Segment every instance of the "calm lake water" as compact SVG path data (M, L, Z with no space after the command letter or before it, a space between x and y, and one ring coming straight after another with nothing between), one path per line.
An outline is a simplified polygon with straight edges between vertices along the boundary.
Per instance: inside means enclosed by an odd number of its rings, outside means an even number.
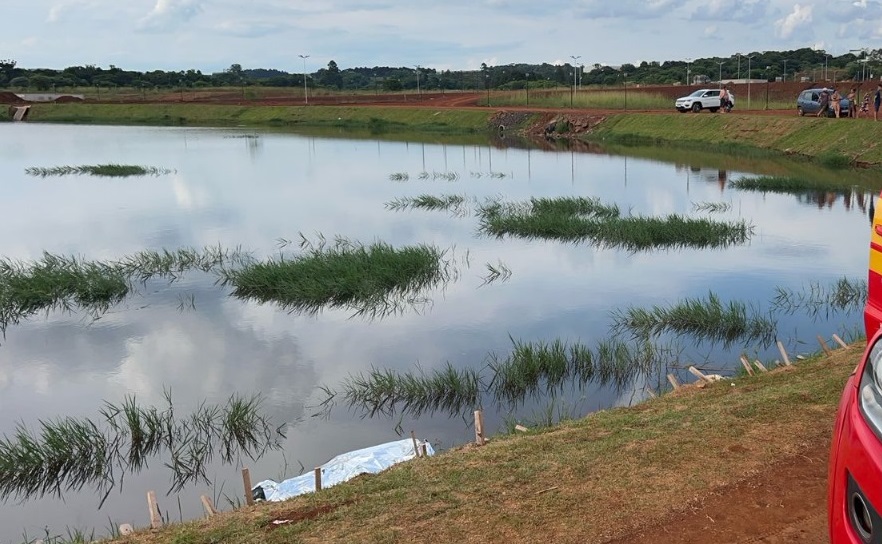
M180 414L202 401L223 402L232 392L264 394L266 412L276 421L289 423L284 451L249 463L253 481L297 475L345 451L396 439L397 419L362 419L339 405L328 418L313 417L323 384L335 386L350 374L376 367L397 369L484 366L489 352L508 355L512 340L580 340L590 343L608 336L609 314L614 308L668 303L713 292L766 309L777 287L800 289L812 280L826 284L842 277L864 279L867 265L869 194L797 196L741 192L726 188L726 181L751 172L781 173L806 167L782 161L753 163L732 157L682 154L679 163L630 156L568 151L362 140L267 133L249 139L232 130L64 126L0 124L0 227L0 257L35 260L45 252L111 260L140 250L212 245L239 246L261 258L279 253L279 239L339 235L366 242L380 240L396 245L428 243L449 249L460 277L432 295L431 306L373 321L351 316L352 311L328 310L309 317L233 298L208 275L193 275L171 285L156 280L96 321L87 315L50 313L9 328L0 345L0 433L61 415L96 416L103 400L118 401L132 394L143 404L162 404L164 387L170 389ZM592 196L638 215L693 214L693 202L728 202L732 208L715 219L746 219L756 226L749 244L717 250L679 250L632 253L577 244L479 236L475 216L417 210L392 212L384 206L389 200L426 193L525 200L532 196ZM237 467L213 467L214 489L202 486L165 498L169 476L158 462L150 471L130 477L99 512L92 492L0 506L0 542L20 542L22 533L41 537L47 524L54 535L69 528L95 528L100 535L112 521L147 526L146 491L159 491L161 508L176 520L200 515L199 494L243 496ZM779 336L793 352L816 350L815 334L848 333L861 324L859 312L818 320L801 315L779 317ZM138 164L173 169L174 173L157 177L109 179L86 177L36 178L25 175L26 167L104 163ZM443 448L469 441L474 433L461 418L437 416L399 422ZM577 414L634 400L634 393L588 389L558 401L557 410ZM684 358L715 368L734 363L742 345L728 350L683 339ZM515 412L488 410L489 432L499 429L503 419L528 420L544 405L533 401ZM510 279L483 285L487 265L502 263L512 272ZM417 179L421 172L457 172L457 181ZM774 359L774 351L748 345L749 352ZM390 181L393 173L408 173L409 182Z

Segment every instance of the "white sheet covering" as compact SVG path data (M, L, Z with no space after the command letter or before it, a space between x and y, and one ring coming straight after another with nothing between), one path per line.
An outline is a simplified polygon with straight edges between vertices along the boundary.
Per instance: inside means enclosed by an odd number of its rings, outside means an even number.
M415 458L412 438L408 438L341 454L322 465L322 487L326 488L346 481L360 474L367 473L375 474L394 465ZM311 471L303 475L285 480L279 483L271 480L265 480L254 486L253 491L262 490L267 501L283 501L299 495L315 491L315 474ZM431 456L435 453L430 443L417 440L418 446L426 445L427 454Z

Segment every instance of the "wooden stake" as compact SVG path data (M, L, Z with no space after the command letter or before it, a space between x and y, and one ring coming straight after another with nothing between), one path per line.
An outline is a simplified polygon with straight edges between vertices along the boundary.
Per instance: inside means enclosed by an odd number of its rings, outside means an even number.
M321 467L317 467L314 469L315 481L315 491L317 492L322 490L322 471Z
M214 506L212 501L209 497L205 495L201 495L200 498L201 501L207 516L209 518L218 513Z
M149 511L151 527L153 529L157 529L162 527L163 523L159 510L155 492L151 490L147 494L147 499Z
M748 374L748 375L753 376L754 374L753 370L746 356L742 355L741 354L740 361L741 363L744 368Z
M515 426L515 430L521 432L529 432L529 429L526 427L522 425L519 424Z
M849 346L836 334L832 334L832 339L843 348L847 348Z
M689 366L687 370L702 381L709 383L713 381L696 368L693 366Z
M485 443L483 414L481 410L477 410L474 412L475 424L475 430L476 444L482 447Z
M817 338L825 354L829 357L832 353L829 347L823 338L819 335L817 335Z
M681 386L679 382L676 377L672 374L670 373L666 375L669 382L670 382L674 389L675 390L679 389Z
M124 523L119 526L119 533L121 536L125 536L130 535L134 533L134 529L132 525L127 523Z
M791 363L782 342L780 341L776 341L777 345L780 353L781 353L783 360L786 366L791 366Z
M421 456L423 457L427 457L428 456L427 449L427 444L423 443L420 447Z
M416 438L415 431L411 430L411 436L413 444L414 452L414 457L417 458L420 456L417 439Z
M755 359L754 364L760 371L764 372L768 372L767 368L758 360L756 360Z
M657 398L657 394L650 388L646 388L645 391L650 398Z
M246 504L250 506L254 504L251 479L250 476L250 472L248 468L243 468L242 471L243 484L245 492L245 496Z

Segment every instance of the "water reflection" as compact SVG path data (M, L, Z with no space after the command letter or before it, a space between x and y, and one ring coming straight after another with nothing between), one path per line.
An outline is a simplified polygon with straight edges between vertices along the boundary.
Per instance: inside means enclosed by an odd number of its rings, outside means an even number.
M728 299L768 304L778 286L796 290L806 281L865 275L868 232L856 194L847 210L842 197L822 209L792 196L724 190L731 209L715 217L751 221L757 230L749 243L709 254L701 249L636 254L601 247L475 236L475 223L435 212L389 213L386 201L454 191L476 201L571 197L597 198L637 216L691 215L693 203L720 201L719 175L799 175L817 168L786 160L752 159L696 153L666 156L667 150L635 150L626 157L581 144L560 154L553 146L516 148L475 136L459 142L445 136L423 136L410 143L365 139L260 132L258 152L226 130L0 125L0 137L12 144L0 148L0 226L16 235L0 239L0 255L19 260L35 261L45 252L105 261L142 250L216 245L247 248L259 262L279 255L276 240L316 232L335 233L368 243L378 239L396 247L423 244L456 249L478 267L457 263L461 279L432 292L433 304L424 311L390 315L381 320L351 319L351 310L329 308L316 315L289 314L275 306L231 298L210 273L192 273L173 283L152 279L96 320L82 313L37 313L13 329L0 349L0 432L10 433L19 421L32 426L41 418L94 415L99 399L119 400L130 394L149 404L161 403L163 388L168 386L187 412L200 399L223 401L233 392L265 394L269 416L291 422L284 452L291 465L317 466L338 453L387 441L398 423L447 446L467 441L473 434L460 419L441 417L373 421L339 409L327 421L308 417L321 398L317 384L339 384L348 376L382 367L398 373L443 370L448 360L458 369L482 370L490 353L510 354L511 338L550 343L556 339L595 346L609 333L609 311L617 307L662 305L715 290ZM0 508L0 540L15 540L25 528L32 535L44 526L101 527L111 518L144 524L143 492L168 486L162 471L132 478L129 492L114 497L103 512L95 512L95 496L71 496L65 504L46 501ZM24 169L35 164L103 164L162 164L178 174L117 184L79 177L63 184L25 177ZM819 335L860 324L860 313L848 312L815 321L797 312L779 318L780 339L796 351ZM555 404L582 412L631 401L655 376L617 390L613 387L562 388ZM541 394L519 406L487 411L488 432L542 415L550 400ZM686 345L681 360L737 363L737 352ZM447 172L458 171L458 180L391 182L390 172ZM480 288L488 264L503 262L512 273L509 280ZM253 476L277 476L284 459L271 455L251 465ZM200 514L198 495L209 489L182 491L184 516ZM242 487L236 473L218 471L218 485L227 477L227 494ZM506 172L506 179L471 178L470 172ZM676 162L707 169L708 173L676 170ZM184 296L195 306L179 310ZM854 184L867 187L859 171ZM865 197L868 214L874 199ZM758 357L776 357L760 349Z

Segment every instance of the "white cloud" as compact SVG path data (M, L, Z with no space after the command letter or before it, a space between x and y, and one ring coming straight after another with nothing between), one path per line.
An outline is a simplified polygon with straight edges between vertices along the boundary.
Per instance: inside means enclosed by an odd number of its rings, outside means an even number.
M810 26L813 20L813 5L808 5L794 4L793 11L784 17L776 21L775 25L778 37L785 39L791 38L797 30Z
M575 10L579 16L589 18L633 18L640 19L657 17L670 14L685 4L687 0L620 0L612 2L608 0L582 0Z
M735 2L728 0L711 0L706 3L698 6L691 16L692 20L701 20L727 22L757 23L763 21L769 9L769 0L744 0L740 2Z
M151 11L143 18L139 22L139 28L143 30L156 31L170 30L182 23L189 21L202 11L202 0L156 0L156 3Z
M709 38L711 38L717 35L719 29L718 29L717 25L710 25L704 29L704 37Z

